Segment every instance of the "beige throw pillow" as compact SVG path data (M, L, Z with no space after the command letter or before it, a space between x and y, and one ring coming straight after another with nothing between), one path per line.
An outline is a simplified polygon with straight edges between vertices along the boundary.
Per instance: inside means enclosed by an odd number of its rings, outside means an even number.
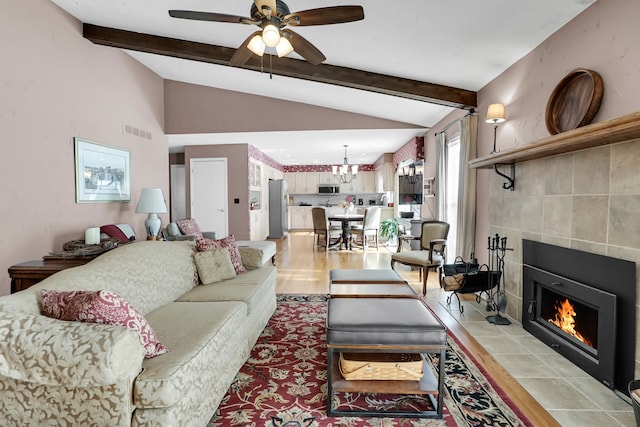
M207 285L215 283L235 277L236 273L232 263L229 251L227 248L221 248L212 250L194 253L194 257L201 283Z
M238 249L241 257L242 263L245 267L252 268L258 268L262 266L263 250L256 248L239 246Z

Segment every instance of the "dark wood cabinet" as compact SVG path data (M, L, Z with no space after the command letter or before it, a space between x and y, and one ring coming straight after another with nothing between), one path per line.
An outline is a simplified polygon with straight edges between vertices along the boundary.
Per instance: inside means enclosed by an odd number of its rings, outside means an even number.
M28 261L11 266L8 270L11 281L11 293L13 293L26 289L57 272L65 269L78 266L83 265L95 258L97 256L71 257L51 257L47 256L40 260L36 260Z

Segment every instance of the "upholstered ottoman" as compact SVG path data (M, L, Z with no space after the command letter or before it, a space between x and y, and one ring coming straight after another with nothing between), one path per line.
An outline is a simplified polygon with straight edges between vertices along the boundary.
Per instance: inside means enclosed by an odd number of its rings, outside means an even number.
M331 283L329 291L330 297L382 297L419 298L419 296L408 283L403 283Z
M328 376L328 415L333 416L386 416L442 418L447 329L421 298L360 298L330 298L328 303L327 322ZM423 364L424 373L420 381L396 380L345 380L340 373L337 354L342 353L359 353L439 353L440 357L437 380L425 360ZM416 412L387 411L381 412L370 410L362 411L334 409L332 403L334 392L414 394L425 394L429 396L434 409Z
M394 269L334 269L330 271L330 283L344 283L342 284L355 283L407 283Z

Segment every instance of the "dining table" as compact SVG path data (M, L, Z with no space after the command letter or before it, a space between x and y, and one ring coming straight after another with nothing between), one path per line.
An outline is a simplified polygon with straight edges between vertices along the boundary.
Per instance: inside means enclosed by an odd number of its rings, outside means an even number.
M328 216L329 221L341 222L342 234L341 238L334 244L329 247L329 249L336 249L340 250L344 244L344 249L351 249L350 232L351 222L361 222L365 219L363 214L355 214L347 213L345 214L333 214Z

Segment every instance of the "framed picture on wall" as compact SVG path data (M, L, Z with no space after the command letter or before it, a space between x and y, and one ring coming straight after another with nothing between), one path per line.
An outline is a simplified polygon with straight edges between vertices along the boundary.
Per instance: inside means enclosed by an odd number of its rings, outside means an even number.
M130 202L131 198L130 181L130 152L125 149L98 144L81 138L74 137L75 155L76 203L122 202Z

